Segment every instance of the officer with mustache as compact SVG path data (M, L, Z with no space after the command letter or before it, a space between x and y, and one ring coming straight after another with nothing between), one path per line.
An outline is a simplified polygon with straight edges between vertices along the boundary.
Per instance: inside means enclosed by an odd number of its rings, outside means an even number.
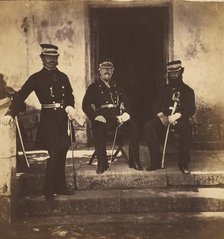
M69 194L68 190L66 189L65 170L66 155L71 143L70 138L67 132L68 126L68 119L72 120L75 116L74 101L73 91L67 75L57 69L58 61L58 47L51 44L41 44L42 51L40 57L43 63L43 68L38 72L30 76L15 96L9 109L5 116L0 119L0 123L7 125L11 123L14 117L18 114L21 103L25 101L28 96L34 91L41 105L40 121L38 125L36 143L38 148L48 150L49 156L47 163L45 178L45 184L44 193L47 200L54 200L54 194Z
M118 131L126 131L129 139L129 167L138 170L143 170L139 158L139 150L138 131L136 123L131 119L130 114L130 107L127 99L121 87L117 83L113 81L112 76L114 71L114 67L112 62L108 60L103 60L99 65L99 69L100 77L93 83L89 86L83 99L82 107L84 112L90 120L91 122L93 136L96 153L97 154L98 166L96 172L97 174L101 174L109 168L108 164L106 150L106 132L109 130L114 130L119 123L121 125Z

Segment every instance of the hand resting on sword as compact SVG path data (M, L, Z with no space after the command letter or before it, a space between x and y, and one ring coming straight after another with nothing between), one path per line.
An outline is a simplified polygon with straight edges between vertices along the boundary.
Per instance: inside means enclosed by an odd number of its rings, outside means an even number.
M130 115L127 113L125 112L121 115L117 116L118 123L121 124L122 124L130 119Z
M165 126L171 125L175 125L177 124L177 120L181 117L181 113L175 113L169 116L164 115L164 113L162 112L158 113L157 115L160 119L162 124Z
M169 124L176 125L177 124L177 120L181 117L181 113L175 113L169 116L168 117Z
M76 111L75 113L75 108L74 108L71 106L67 106L65 109L66 112L69 119L70 120L74 120L75 119Z

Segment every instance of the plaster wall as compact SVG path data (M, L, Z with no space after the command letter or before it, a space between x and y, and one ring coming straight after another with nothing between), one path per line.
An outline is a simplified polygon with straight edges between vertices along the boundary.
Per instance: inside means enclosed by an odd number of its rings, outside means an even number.
M16 159L15 161L16 153L16 141L15 139L16 135L16 131L15 126L16 125L12 124L10 126L6 126L0 125L0 131L1 135L0 142L0 160L2 167L1 166L0 177L0 195L2 195L6 196L10 195L12 191L11 184L11 180L12 172L15 168Z
M16 161L16 139L15 141L16 133L15 124L11 124L10 126L6 126L0 125L0 161L1 165L0 178L0 222L6 223L11 222L13 214L12 212L13 204L14 200L13 200L15 193Z
M185 68L185 79L192 87L196 89L196 93L198 102L203 102L209 106L220 105L224 105L224 99L222 95L224 88L224 81L221 80L222 76L222 72L224 65L224 3L188 3L178 2L174 6L174 10L173 14L174 20L174 50L175 58L179 58L183 60Z
M195 90L197 109L196 120L201 124L206 123L207 126L202 128L204 135L207 140L223 140L223 126L224 110L223 112L224 99L223 95L224 89L224 82L222 79L222 72L224 65L224 2L200 2L174 1L173 8L173 30L174 48L173 46L174 59L181 59L185 68L184 77L184 81L188 84Z

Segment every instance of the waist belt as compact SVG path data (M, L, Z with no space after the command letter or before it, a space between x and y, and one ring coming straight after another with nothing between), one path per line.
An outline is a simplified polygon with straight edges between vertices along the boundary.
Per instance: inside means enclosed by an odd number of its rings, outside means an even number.
M105 104L100 106L101 109L108 108L116 108L118 106L114 104Z
M59 108L64 108L64 104L62 103L54 103L50 104L41 104L42 108L47 109L56 108L54 109Z

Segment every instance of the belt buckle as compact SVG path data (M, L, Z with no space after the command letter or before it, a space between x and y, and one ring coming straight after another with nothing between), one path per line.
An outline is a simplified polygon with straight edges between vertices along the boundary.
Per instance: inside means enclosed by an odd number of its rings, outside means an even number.
M57 108L61 107L60 106L60 103L56 103L53 105Z
M113 104L108 104L108 108L113 108Z

